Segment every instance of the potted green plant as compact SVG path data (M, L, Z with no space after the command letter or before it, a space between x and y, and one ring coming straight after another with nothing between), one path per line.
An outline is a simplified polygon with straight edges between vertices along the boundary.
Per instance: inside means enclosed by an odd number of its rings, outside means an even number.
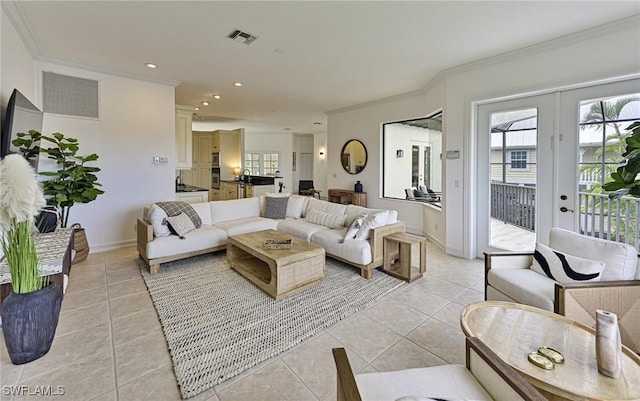
M0 163L0 224L3 234L0 238L0 243L11 273L12 291L5 299L2 306L2 329L7 350L13 364L23 364L39 358L49 351L57 327L62 297L62 292L60 288L39 275L38 262L33 231L34 217L45 203L42 191L38 184L35 172L24 157L13 153L5 157Z
M41 135L38 131L32 130L29 134L19 133L12 144L18 147L21 153L29 160L41 153L46 153L48 158L56 161L58 171L48 171L39 173L50 178L43 182L44 194L47 199L47 205L57 207L61 228L66 228L68 224L70 208L77 203L88 203L96 199L98 195L103 194L95 173L100 172L100 168L87 165L87 163L98 160L98 155L94 153L86 156L78 155L79 145L77 139L66 137L61 133L55 133L50 136ZM38 141L45 141L53 145L49 147L41 146L38 151Z
M95 173L100 172L100 168L87 165L87 163L98 160L98 155L94 153L86 156L78 155L79 146L77 139L65 137L62 133L55 133L50 136L41 135L38 131L32 130L27 134L18 132L17 137L12 143L28 159L35 157L40 153L46 153L49 159L55 160L58 167L58 171L50 171L40 172L41 175L49 177L43 184L47 205L56 208L61 228L67 228L71 207L77 203L88 203L96 199L99 195L105 193L101 189ZM80 225L76 223L74 246L76 253L72 263L82 262L88 256L89 249L84 230ZM53 145L48 147L38 146L42 140Z
M606 191L610 192L608 197L617 199L625 195L630 195L636 197L640 197L640 180L637 179L638 174L640 174L640 122L635 122L626 129L633 131L631 135L625 138L626 148L622 156L626 160L625 164L617 168L615 172L611 173L611 177L612 181L604 184L602 188Z

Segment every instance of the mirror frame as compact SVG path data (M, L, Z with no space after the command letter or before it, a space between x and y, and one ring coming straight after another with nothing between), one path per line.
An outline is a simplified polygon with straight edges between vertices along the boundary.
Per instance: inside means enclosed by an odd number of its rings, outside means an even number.
M350 139L342 147L340 156L341 158L341 164L346 173L353 175L356 175L362 172L365 168L368 162L368 152L366 147L363 142L357 139ZM349 171L343 161L343 157L345 153L345 149L353 142L356 142L360 144L364 150L365 158L364 164L360 170L360 171L354 173L354 172Z

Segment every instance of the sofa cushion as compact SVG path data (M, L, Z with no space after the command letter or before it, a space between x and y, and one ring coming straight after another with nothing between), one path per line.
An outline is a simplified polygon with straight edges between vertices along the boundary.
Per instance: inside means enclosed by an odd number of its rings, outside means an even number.
M280 232L291 235L306 241L309 242L312 235L320 231L329 230L329 228L325 226L310 223L302 219L287 219L279 222L277 229Z
M278 225L277 221L271 219L260 217L248 217L230 221L226 221L215 224L215 227L225 230L228 236L238 235L271 229L276 230Z
M357 264L363 265L367 265L372 262L371 249L369 241L352 239L345 239L342 243L340 242L344 237L347 228L333 229L319 231L311 236L311 242L323 247L328 255L332 255Z
M344 214L337 214L321 212L313 209L306 215L305 220L309 223L321 225L331 228L340 228L344 226L345 216Z
M540 243L536 243L535 251L531 269L552 279L562 284L587 281L600 281L600 275L604 268L605 264L601 261L580 258L575 256L559 252Z
M368 240L372 229L384 226L387 220L389 212L385 210L380 212L368 213L364 219L361 227L355 236L355 239L364 240Z
M251 217L260 217L260 207L258 198L253 197L234 200L220 201L214 201L210 202L212 224L214 225L221 222L229 221Z
M163 237L157 237L152 241L147 244L147 258L153 259L201 250L225 245L227 241L227 233L223 230L210 226L202 226L184 235L186 240L182 240L176 236L172 235Z
M586 259L599 260L606 263L600 279L601 281L624 280L632 280L636 272L638 260L638 255L637 251L633 246L621 243L583 235L570 231L557 228L551 228L549 235L549 247L564 253L579 256Z
M209 202L203 202L201 203L196 203L191 205L201 219L202 225L212 225L211 216L211 210Z
M554 311L554 295L555 281L528 268L496 268L489 270L487 278L489 284L504 294L521 303L541 308L550 311Z
M311 210L315 210L321 212L333 214L345 214L346 210L346 205L339 204L313 198L310 198L307 204L305 218Z
M357 217L362 214L366 214L384 211L383 209L374 209L366 208L361 206L353 205L347 205L345 213L346 215L345 226L350 226L353 220ZM394 210L389 210L388 218L385 225L393 224L397 223L398 212Z
M445 365L385 372L359 374L355 376L357 386L363 401L382 400L396 400L404 396L426 397L449 400L493 400L469 370L463 365L450 364Z

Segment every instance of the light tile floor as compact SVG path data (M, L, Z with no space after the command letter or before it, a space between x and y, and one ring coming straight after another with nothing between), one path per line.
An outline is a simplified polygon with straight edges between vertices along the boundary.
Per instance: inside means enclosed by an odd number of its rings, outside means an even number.
M63 304L56 336L50 352L39 360L20 366L11 365L2 339L0 359L1 400L35 399L120 401L137 400L181 400L170 358L158 318L139 271L135 247L120 250L88 255L88 259L72 268L69 286ZM345 347L355 372L373 372L452 363L464 363L464 336L459 326L459 316L465 305L483 299L483 266L480 260L465 260L449 256L428 242L427 275L413 283L403 285L364 311L357 313L316 335L298 346L247 371L191 399L195 401L305 400L320 401L336 399L336 375L330 348ZM7 395L8 390L28 386L21 391L38 392L38 386L64 386L64 396Z

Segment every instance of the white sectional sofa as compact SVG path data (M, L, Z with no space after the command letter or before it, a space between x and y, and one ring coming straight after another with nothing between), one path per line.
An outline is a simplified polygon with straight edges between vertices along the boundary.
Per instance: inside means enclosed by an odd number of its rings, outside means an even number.
M140 257L147 262L152 273L158 272L162 263L225 249L228 237L262 230L273 229L322 246L328 256L343 261L361 269L362 278L370 278L372 270L382 265L383 236L393 233L405 231L405 224L397 220L397 211L392 210L386 211L364 208L359 206L331 203L313 198L295 195L290 195L288 201L286 219L271 219L264 216L265 197L257 197L225 201L215 201L191 205L202 221L202 226L184 235L184 239L169 234L168 227L162 223L167 216L163 209L154 204L145 209L144 217L137 220L137 246ZM341 242L348 228L357 217L366 214L373 215L376 212L383 225L368 231L367 239L346 239ZM345 222L335 229L335 218L329 226L312 222L312 218L322 214L334 217L339 216L338 221Z

